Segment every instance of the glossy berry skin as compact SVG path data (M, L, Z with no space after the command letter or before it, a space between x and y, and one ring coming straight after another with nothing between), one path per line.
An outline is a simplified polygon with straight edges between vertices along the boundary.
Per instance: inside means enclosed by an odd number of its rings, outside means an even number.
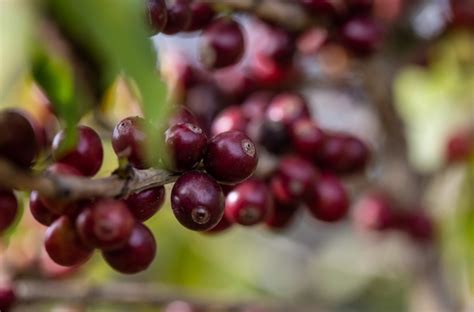
M171 127L177 124L184 123L188 123L196 125L198 125L198 121L196 117L189 109L182 105L181 104L178 108L170 118L168 121L168 126Z
M29 202L30 211L35 220L41 224L47 226L51 225L54 221L60 217L60 215L54 213L44 205L37 191L32 191L30 195Z
M193 124L187 123L177 124L165 131L165 142L169 152L169 159L165 159L165 166L172 171L184 171L189 170L196 166L201 160L204 154L207 143L207 137L201 128Z
M312 215L318 220L328 222L335 222L340 220L346 216L349 208L349 201L347 192L344 186L338 177L330 174L325 174L320 177L319 181L313 183L312 188L311 196L305 201Z
M143 222L151 218L162 206L164 202L165 198L165 190L164 186L158 186L136 193L130 194L124 201L128 208L138 222Z
M14 222L18 213L18 202L16 197L12 190L4 190L0 189L0 233L1 233L10 227Z
M280 160L280 161L277 171L272 178L271 183L272 192L276 200L281 203L288 205L296 203L304 199L312 189L312 187L318 179L319 173L313 165L312 163L298 156L286 156Z
M85 126L80 126L76 129L78 134L76 143L69 149L63 151L64 146L63 146L65 138L65 131L62 131L57 134L53 140L52 147L52 153L53 157L56 162L68 165L77 169L85 176L93 176L98 172L102 164L103 158L103 149L100 137L92 128Z
M16 165L22 168L27 168L31 166L36 158L39 150L39 146L35 134L34 128L27 117L25 112L18 110L7 109L0 112L0 133L2 133L2 138L0 142L0 156L6 159Z
M191 17L191 21L185 31L196 31L202 29L208 25L212 20L216 14L215 10L214 10L210 4L198 2L190 3Z
M312 120L308 119L303 119L294 123L291 129L291 134L292 144L296 152L303 157L310 160L315 160L318 156L322 149L324 144L325 136L323 132Z
M239 106L230 106L218 114L214 120L212 126L211 131L212 135L216 135L226 131L235 130L244 132L246 130L247 122Z
M228 219L225 214L224 214L220 221L215 226L208 230L202 233L209 234L216 234L221 233L231 228L234 225Z
M13 286L7 283L5 284L1 284L0 287L0 311L5 312L6 312L10 311L17 301L17 299Z
M134 274L143 271L149 267L156 255L156 241L151 231L147 227L140 223L136 223L129 238L125 245L118 249L110 251L104 251L102 254L104 259L112 268L121 273L128 274Z
M157 33L163 30L167 22L168 17L167 16L167 10L165 0L148 0L148 6L147 11L150 24L153 30Z
M370 54L378 48L382 38L382 33L378 24L372 19L368 17L354 17L346 22L342 27L341 32L342 39L345 46L354 53L362 56Z
M307 102L301 95L294 93L282 93L273 98L268 107L266 113L266 117L270 120L274 122L280 122L289 128L297 121L301 119L305 119L310 118L310 114Z
M79 214L76 221L76 227L80 237L84 244L92 248L99 248L103 250L112 250L122 247L129 239L135 223L133 216L126 205L121 201L108 199L110 200L99 200L93 203Z
M393 227L395 222L395 215L389 199L382 194L369 194L360 199L355 206L354 211L354 221L356 226L362 230L377 231L384 231Z
M225 206L225 214L228 220L245 226L249 226L257 224L265 220L272 211L273 207L272 199L270 191L266 184L262 181L255 179L249 179L236 186L226 197Z
M226 67L236 63L240 60L244 52L244 39L242 31L238 23L232 20L221 18L213 21L202 33L201 60L208 69L216 69Z
M293 71L293 67L288 64L281 64L277 62L271 58L261 53L258 53L252 57L249 62L249 68L250 76L260 87L269 88L285 85L292 77Z
M235 184L240 182L252 175L257 165L258 157L255 144L243 132L237 131L227 131L213 137L210 141L208 145L206 154L204 158L204 164L206 171L220 182L226 184Z
M168 5L167 14L167 21L162 31L164 34L171 35L175 34L182 31L186 30L190 24L192 15L191 14L191 10L189 4L187 0L175 0Z
M112 139L112 145L114 150L118 157L126 157L133 167L140 169L144 169L149 167L147 163L145 147L146 147L147 141L145 130L145 121L142 117L128 117L119 122L114 129Z
M185 227L191 230L200 231L206 231L214 227L221 219L224 213L224 195L218 183L212 177L202 172L192 171L186 173L179 177L173 187L171 195L171 204L173 212L178 221Z
M298 205L287 205L274 201L274 208L272 212L265 221L265 225L270 229L275 230L281 230L288 227L294 219L297 213L298 209Z
M77 232L73 220L66 216L62 216L52 223L47 229L45 236L45 249L52 260L56 263L63 266L73 266L81 264L88 260L92 254L93 250L83 244Z

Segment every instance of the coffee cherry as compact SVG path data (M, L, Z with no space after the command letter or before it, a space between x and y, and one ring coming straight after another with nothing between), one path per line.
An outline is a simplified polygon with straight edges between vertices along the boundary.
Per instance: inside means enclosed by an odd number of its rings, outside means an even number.
M273 98L268 107L266 113L268 119L274 122L280 122L289 128L298 120L303 119L310 118L310 114L307 102L301 95L294 93L288 93L290 92L280 94Z
M239 101L243 99L247 95L254 91L256 87L256 83L248 73L246 69L239 62L238 64L220 69L213 72L213 81L223 94L224 94L229 98L235 101Z
M77 169L85 176L93 176L98 172L102 164L103 158L103 149L100 137L94 130L86 126L79 126L77 129L78 135L77 140L74 145L66 150L64 150L65 131L62 131L57 134L53 140L52 149L52 153L53 157L56 162L68 165Z
M167 14L167 10L165 0L148 0L148 4L147 11L150 24L153 30L157 33L162 31L166 24L168 19Z
M221 233L227 230L232 227L233 224L229 221L225 214L224 214L220 221L219 221L217 225L216 225L210 229L204 232L206 234L216 234Z
M271 184L272 192L276 200L281 203L287 205L299 202L301 200L311 191L314 184L318 179L318 173L312 163L298 156L287 156L281 159L276 174L272 177Z
M382 34L380 27L373 19L366 17L354 17L345 23L342 27L342 39L345 46L353 52L362 56L372 53L376 50L381 42Z
M45 206L40 197L37 191L32 191L30 195L29 204L31 213L35 220L41 224L47 226L51 225L54 221L60 217L60 215L53 213L50 209Z
M268 28L268 33L265 42L262 46L257 53L263 55L279 64L287 64L291 63L294 54L296 50L295 40L293 35L287 31L278 27L272 26Z
M467 160L471 154L474 154L474 136L469 129L461 129L449 137L445 150L445 159L450 163L461 162Z
M39 146L36 138L34 129L32 125L24 112L17 110L8 109L0 112L0 132L2 135L0 142L0 157L5 158L20 167L25 168L30 167L36 158L39 150Z
M158 186L136 193L130 194L125 200L124 198L125 203L137 221L143 222L147 220L153 216L162 206L164 202L165 198L165 190L164 186Z
M347 7L351 14L365 14L369 13L372 9L374 0L345 0Z
M83 244L77 232L73 221L68 216L62 216L52 223L47 229L45 236L45 249L52 260L58 264L64 266L73 266L81 264L88 260L92 254L92 249Z
M128 241L135 223L133 216L126 206L122 201L114 200L98 200L82 211L77 218L76 223L77 230L84 244L92 248L96 247L105 250L113 250L121 247Z
M250 96L248 96L241 106L241 110L244 117L248 120L253 120L261 122L267 108L273 96L272 92L264 91L253 92Z
M322 17L327 16L331 17L336 14L337 10L337 9L333 1L329 0L300 0L300 3L313 14Z
M294 219L298 210L298 205L293 204L289 205L282 204L275 200L273 210L270 214L265 221L266 226L270 229L275 230L280 230L288 227Z
M144 169L149 167L146 155L146 149L147 140L145 130L145 121L142 117L128 117L119 122L114 129L112 139L112 145L115 152L119 157L126 157L133 166L139 169Z
M16 304L17 300L17 299L13 285L11 285L7 283L3 284L0 284L0 311L5 312L6 312L10 311L12 307Z
M210 4L206 3L198 2L194 2L196 3L191 3L190 7L191 11L191 21L185 31L194 31L202 29L208 25L212 20L216 14L215 10L213 8Z
M284 153L289 150L289 146L287 143L290 139L289 133L287 127L281 122L277 122L266 119L265 118L259 131L258 142L268 151L273 154L279 155Z
M338 221L346 215L349 207L349 201L346 189L339 179L335 176L328 174L323 174L320 178L320 180L312 184L312 190L309 197L305 201L311 213L316 219L327 222L333 222Z
M254 225L264 221L271 212L272 208L272 198L269 190L264 182L256 179L249 179L236 186L226 197L225 206L225 215L231 222L240 224L246 226Z
M294 71L294 67L289 64L280 64L271 58L259 53L251 57L248 64L249 72L251 79L255 81L260 87L269 88L273 88L278 86L282 86L289 82L293 77Z
M435 230L434 226L433 221L425 212L421 211L399 211L397 217L398 227L403 231L405 231L415 242L422 243L428 243L433 241L435 234Z
M196 117L189 109L182 105L181 104L178 108L170 118L168 121L168 126L171 127L177 124L184 123L188 123L196 125L198 125L198 122Z
M143 271L149 267L156 255L156 241L151 231L145 226L139 223L135 223L133 230L126 244L122 247L118 249L110 251L103 251L102 254L104 259L111 267L119 272L126 274L134 274Z
M247 122L239 106L230 106L217 115L212 125L211 131L212 135L216 135L226 131L235 130L244 132L246 130Z
M0 233L1 233L10 227L14 222L18 213L18 202L16 197L12 190L4 190L0 189Z
M395 220L395 215L389 199L382 194L369 194L360 199L355 206L354 211L354 221L356 226L364 230L377 231L383 231L393 227Z
M224 196L220 187L215 180L205 173L195 171L191 171L184 174L177 180L173 187L171 195L171 205L175 216L182 225L189 229L197 231L205 231L211 229L219 222L223 215L224 211Z
M307 159L312 160L316 160L323 147L325 136L321 129L319 129L313 121L309 119L302 119L293 124L291 128L291 132L292 144L298 154Z
M165 131L165 142L169 152L169 159L164 160L166 167L173 171L184 171L189 170L196 166L201 160L204 154L207 143L207 137L201 128L193 124L187 123L177 124Z
M237 63L241 58L244 52L244 39L242 31L238 23L229 19L221 18L214 21L203 31L202 38L202 50L201 57L202 61L207 68L213 69L222 68Z
M191 20L191 10L189 4L187 0L173 0L173 2L168 5L167 14L167 21L165 26L162 31L165 34L172 35L182 31L186 30L190 24Z
M242 132L238 131L228 131L215 136L209 142L206 154L204 158L204 163L206 171L221 183L234 184L242 181L252 175L257 165L258 158L255 144Z

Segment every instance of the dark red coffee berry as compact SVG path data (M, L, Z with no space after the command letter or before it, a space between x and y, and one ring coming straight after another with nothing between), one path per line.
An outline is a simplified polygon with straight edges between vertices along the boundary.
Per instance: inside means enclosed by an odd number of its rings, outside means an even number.
M14 222L18 213L18 202L16 197L12 190L4 190L0 189L0 233L1 233L10 227Z
M258 158L255 144L242 132L238 131L228 131L215 136L209 142L206 154L204 158L204 163L206 171L221 183L234 184L242 181L252 175L257 165Z
M93 250L83 244L77 232L73 221L68 216L62 216L52 223L47 229L45 236L45 249L52 260L58 264L64 266L73 266L81 264L88 260L92 254Z
M225 206L225 215L231 222L240 224L245 226L249 226L257 224L267 219L268 216L273 208L272 199L270 191L264 182L256 179L249 179L236 186L226 197Z
M450 163L466 161L472 153L474 155L474 136L469 129L461 129L449 137L445 150L445 156L446 160Z
M220 69L213 72L213 81L223 94L232 99L236 101L240 101L242 99L251 92L255 90L256 86L255 82L244 67L239 63L238 64Z
M312 120L308 119L302 119L293 124L291 128L291 132L292 144L298 154L307 159L311 160L315 160L321 152L324 142L325 136L323 132Z
M305 196L308 196L311 191L314 184L318 179L318 172L312 163L298 156L287 156L281 159L277 171L271 181L271 186L273 195L278 202L288 205L303 200Z
M20 167L25 168L30 167L36 158L39 150L39 146L36 138L34 129L28 118L26 117L26 113L22 111L8 109L0 112L0 133L2 133L0 144L0 157L5 158Z
M103 149L100 137L94 130L86 126L78 126L77 131L78 135L77 140L73 146L69 147L64 146L65 135L65 131L59 132L54 138L52 146L52 154L55 161L61 163L68 165L77 169L85 176L93 176L98 172L102 164L103 158Z
M182 31L186 30L190 24L192 15L188 0L174 0L168 5L167 14L167 21L164 28L163 28L162 32L169 35L172 35Z
M104 259L111 267L119 272L126 274L134 274L143 271L149 267L156 255L156 241L151 231L147 227L140 223L136 223L127 242L124 246L118 249L110 251L104 251L102 254Z
M268 119L274 122L281 122L286 126L290 128L295 122L301 119L305 119L310 118L310 114L307 102L301 95L294 93L283 93L274 97L267 108L266 115Z
M349 206L349 201L347 192L344 186L338 177L329 174L325 174L320 177L319 181L313 183L312 188L311 196L307 198L306 203L311 213L316 219L327 222L334 222L339 220L346 216Z
M291 205L287 205L274 201L274 208L272 212L265 221L267 227L273 230L281 230L288 227L294 219L298 210L298 205L293 204Z
M281 28L274 26L268 27L268 34L265 39L266 39L260 50L257 52L267 57L279 64L288 64L292 62L293 56L296 50L296 46L295 42L294 35L287 31Z
M237 63L242 57L244 50L244 39L242 30L238 23L232 20L224 18L216 19L203 31L202 38L202 48L201 59L205 66L212 69L222 68Z
M355 225L363 230L378 231L384 231L394 226L395 218L394 212L389 198L388 198L382 194L375 193L366 195L359 200L355 206L354 211L354 219Z
M268 151L273 154L279 155L287 152L290 147L288 143L291 138L288 129L282 122L278 122L272 121L268 119L264 119L259 130L258 137L258 143L262 146Z
M368 17L354 17L345 23L342 28L342 39L345 46L353 52L361 56L369 54L375 51L381 43L382 33L380 26L372 19Z
M278 86L282 86L289 82L291 78L293 78L294 71L294 67L289 64L280 64L271 58L264 55L265 54L258 53L249 60L249 72L251 79L255 81L260 87L269 88L273 88Z
M84 244L92 248L99 248L103 250L113 250L121 247L128 241L135 223L133 216L126 206L124 202L116 200L99 200L93 203L82 211L77 218L76 223L77 230Z
M4 284L0 284L0 311L5 312L6 312L10 311L12 307L16 304L17 300L17 299L13 285L12 285L8 283L2 283Z
M373 0L345 0L347 6L350 14L365 14L370 13L373 7Z
M190 4L191 14L191 21L189 25L186 29L186 31L194 31L202 29L208 25L212 20L216 14L216 12L210 4L206 3L199 2L195 2Z
M53 213L50 209L45 206L40 197L37 191L32 191L30 195L29 204L31 213L35 220L41 224L47 226L51 225L54 221L60 217L60 215Z
M248 96L241 106L241 110L244 117L248 120L252 120L261 121L270 102L273 96L272 92L264 91L253 92L250 96Z
M201 128L193 124L187 123L177 124L169 128L165 133L165 142L169 152L168 158L164 161L167 168L173 171L184 171L189 170L196 166L201 160L204 154L207 143L207 137Z
M168 126L170 127L180 123L188 123L196 125L198 125L198 122L196 117L189 109L182 105L181 104L170 118L168 122Z
M137 221L143 222L147 220L153 216L162 206L164 202L165 198L165 190L164 186L158 186L136 193L131 194L124 200L128 208L134 216Z
M336 14L337 10L336 6L334 1L328 0L300 0L300 3L313 14L318 16L325 17L323 16L331 17Z
M124 119L117 124L113 132L112 141L113 148L118 157L126 157L133 166L139 169L144 169L149 167L146 154L147 139L145 131L145 121L142 117L129 117Z
M148 13L149 22L153 30L157 33L162 31L165 26L167 22L167 9L166 5L165 0L148 0L148 9L147 13Z
M224 211L224 196L220 187L216 181L208 175L202 172L192 171L184 174L177 180L173 187L171 195L171 205L175 216L182 225L189 229L199 231L205 231L211 229L219 222L223 215Z
M218 224L211 228L211 229L204 232L202 233L209 234L216 234L221 233L231 228L233 224L232 224L224 214L220 221L219 220Z
M226 131L235 130L245 132L247 124L246 118L244 117L242 112L239 106L230 106L218 114L214 120L212 126L211 131L212 135L216 135Z
M431 242L434 238L435 234L435 230L434 226L433 221L425 212L421 211L399 211L397 216L399 228L407 233L415 242L422 243L426 243Z

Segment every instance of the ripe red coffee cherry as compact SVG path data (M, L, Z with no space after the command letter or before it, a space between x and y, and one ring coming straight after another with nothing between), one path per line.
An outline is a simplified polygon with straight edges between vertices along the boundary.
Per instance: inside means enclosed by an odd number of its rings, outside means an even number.
M137 221L143 222L147 220L153 216L162 206L164 202L165 198L165 190L164 186L158 186L136 193L130 194L125 200L124 198L125 203Z
M239 62L238 64L220 69L213 72L213 81L223 94L232 99L238 101L242 99L251 92L255 90L256 86L255 82L252 78L248 73L245 67L244 68Z
M212 135L216 135L226 131L235 130L245 132L247 124L246 118L244 116L239 106L230 106L218 114L214 120L212 126L211 131Z
M217 225L216 225L210 229L202 233L209 234L216 234L221 233L227 230L232 227L233 224L229 221L225 214L224 214L220 221L219 221Z
M471 133L469 129L461 129L449 137L445 150L445 157L448 162L451 163L466 161L472 153L474 155L474 134Z
M275 230L281 230L288 227L291 224L295 217L299 206L294 204L288 205L283 204L278 202L279 201L274 201L274 208L265 221L266 226L270 229Z
M119 122L114 129L112 139L112 145L114 150L118 157L124 157L128 159L131 165L139 169L144 169L149 167L146 155L147 137L145 131L145 121L142 117L128 117Z
M271 58L264 55L265 54L258 53L251 58L248 65L251 78L261 87L272 88L283 85L289 82L291 77L293 79L294 67L289 64L280 64Z
M7 109L0 112L0 133L2 133L2 139L0 142L0 157L3 157L12 162L19 167L26 168L31 166L36 158L39 150L39 146L36 138L34 129L26 115L23 111Z
M238 23L233 20L222 18L213 21L202 33L202 47L201 57L202 61L207 68L213 69L222 68L237 63L243 55L244 51L244 39L242 30Z
M306 203L311 213L316 219L327 222L333 222L341 220L347 214L349 206L349 201L346 189L338 177L329 174L325 174L321 176L319 181L313 183L312 188L311 196L307 198Z
M133 216L126 206L124 202L116 200L98 200L82 211L77 218L76 223L77 230L84 244L92 248L99 248L103 250L111 250L119 248L126 244L132 232L135 222Z
M248 96L241 106L241 110L244 117L248 120L256 120L260 122L263 117L268 106L273 96L272 92L264 91L255 92Z
M312 120L308 119L302 119L293 124L291 128L291 132L292 144L298 154L307 159L311 160L315 160L321 152L321 150L323 147L325 136L322 130L318 128L316 124Z
M279 155L287 152L290 146L289 146L288 142L290 139L289 133L287 127L281 122L276 122L269 120L265 118L259 130L258 137L258 141L261 146L265 147L266 150L273 154Z
M390 202L390 199L381 194L376 193L374 194L369 194L360 199L355 206L354 211L354 219L355 225L363 230L378 231L384 231L394 226L395 218L393 209Z
M231 222L240 224L245 226L249 226L257 224L265 220L271 212L273 208L272 199L270 191L264 182L256 179L249 179L236 186L226 197L225 206L225 215Z
M342 37L344 45L353 52L362 56L372 53L376 50L381 42L382 34L380 27L374 20L368 17L354 17L345 23L342 27Z
M149 22L153 30L157 33L163 30L167 22L167 10L165 0L148 0L148 14Z
M140 223L136 223L126 244L121 248L109 251L103 251L102 254L104 259L111 267L119 272L126 274L134 274L143 271L149 267L156 255L156 241L151 231L147 227Z
M397 216L398 227L402 230L406 232L415 242L422 243L428 243L433 241L435 234L435 230L434 226L433 221L425 212L421 211L400 211Z
M52 260L58 264L64 266L73 266L81 264L88 260L92 254L93 250L83 244L77 232L73 221L68 216L62 216L52 223L47 229L45 236L45 249Z
M210 4L206 3L198 2L194 2L196 3L191 3L190 7L191 11L191 21L189 25L186 29L186 31L194 31L199 30L207 26L212 20L216 14L215 10L213 8Z
M93 176L98 172L102 164L103 158L103 149L100 137L94 130L86 126L79 126L77 129L78 135L77 140L74 145L66 150L64 150L65 131L62 131L57 134L53 140L52 147L52 154L55 161L61 163L68 165L77 169L85 176Z
M206 171L220 182L226 184L235 184L244 180L253 174L258 162L258 158L255 144L242 132L237 131L228 131L215 136L209 142L206 154L204 158L204 163Z
M40 197L37 191L32 191L30 195L29 204L31 213L35 220L41 224L47 226L51 225L54 221L60 217L60 215L53 213L50 209L45 206Z
M301 119L305 119L310 118L310 114L307 102L301 95L295 93L291 93L283 93L278 95L273 98L268 107L266 113L266 117L270 120L274 122L280 122L289 128L297 121Z
M312 163L298 156L287 156L281 159L277 171L271 181L272 192L276 200L281 203L287 205L301 201L311 191L314 184L318 179L318 172Z
M198 125L198 122L196 117L189 109L182 105L180 105L168 121L168 126L171 127L177 124L184 123L188 123L196 125Z
M274 26L270 26L268 29L268 34L265 43L258 52L259 54L264 55L279 64L287 64L291 63L294 54L296 50L296 46L295 42L294 35L287 31L281 28Z
M171 204L173 212L178 221L184 226L189 229L197 231L205 231L211 229L219 222L223 215L224 211L224 196L220 187L214 179L205 173L195 171L191 171L184 174L177 180L173 187L171 195Z
M162 31L165 34L172 35L182 31L186 30L190 24L191 20L191 10L189 6L189 2L186 0L174 0L168 4L167 15L167 21Z
M0 284L0 311L5 312L6 312L10 311L17 301L17 299L13 285L9 284L10 283L6 283L4 284Z
M331 17L336 14L337 10L337 9L333 1L329 0L300 0L300 1L304 7L308 9L312 14L319 16L327 16Z
M18 202L16 197L12 190L4 190L0 189L0 233L1 233L10 227L14 222L18 213Z
M165 165L167 168L173 171L184 171L189 170L196 166L201 160L204 154L207 143L207 137L201 128L193 124L187 123L177 124L169 128L165 133L165 142L169 152L169 157L164 159Z

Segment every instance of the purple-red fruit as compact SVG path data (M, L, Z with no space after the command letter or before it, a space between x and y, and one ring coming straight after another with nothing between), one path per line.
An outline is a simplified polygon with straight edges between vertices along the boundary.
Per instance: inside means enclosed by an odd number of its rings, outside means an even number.
M204 163L206 171L220 182L226 184L235 184L244 180L252 175L257 165L258 157L255 144L243 132L237 131L227 131L213 137L210 141L208 145L206 154L204 158Z
M77 140L73 146L69 147L64 146L66 132L62 131L57 134L53 140L52 147L52 153L53 157L56 162L68 165L77 169L85 176L93 176L98 172L102 164L103 158L103 149L100 137L94 130L86 126L79 126L77 129Z
M288 129L282 122L277 122L266 119L264 119L258 131L258 140L259 144L263 146L268 152L279 155L287 152L290 146L288 143L291 140Z
M354 17L348 21L343 25L341 30L343 43L349 49L356 54L363 56L371 53L375 51L381 43L382 35L382 31L376 21L368 17Z
M334 3L336 2L329 0L300 0L300 1L305 8L309 10L312 14L319 16L330 16L334 15L337 11L337 9Z
M162 31L165 26L167 22L167 10L165 0L148 0L148 12L147 10L149 22L153 30L158 33L158 32Z
M212 135L216 135L224 132L232 130L236 130L244 132L246 129L247 123L246 119L243 114L241 109L237 106L230 106L217 115L213 122L211 130Z
M174 113L170 118L168 122L168 126L170 127L180 123L189 123L191 124L198 125L198 122L196 117L189 109L184 106L181 105Z
M270 191L264 182L256 179L249 179L236 186L226 197L225 206L225 214L228 220L245 226L249 226L257 224L267 219L268 215L272 212L273 205Z
M446 160L450 163L466 161L469 157L469 156L474 154L474 136L469 129L461 129L449 137L445 150L445 156Z
M186 30L189 25L190 25L192 14L188 1L189 0L175 0L168 5L167 14L167 21L162 31L164 34L172 35L182 31Z
M173 171L184 171L189 170L196 166L201 160L204 154L207 143L207 137L201 128L193 124L187 123L180 124L177 124L169 128L165 133L165 142L169 152L168 159L165 159L165 166Z
M244 37L241 28L238 23L229 19L221 18L214 21L203 30L202 39L202 48L201 57L202 61L207 68L216 69L226 67L236 63L240 60L244 52Z
M191 11L191 21L185 31L194 31L199 30L207 26L212 20L216 14L215 10L213 8L210 4L206 3L198 2L194 2L196 3L191 3L190 7Z
M307 102L301 95L294 93L283 93L274 97L267 108L266 115L268 119L274 122L280 122L289 128L298 120L303 119L310 118L310 114Z
M56 263L63 266L73 266L81 264L88 260L92 254L93 250L85 245L82 242L77 232L73 221L68 216L62 216L52 223L47 229L45 236L45 249L52 260Z
M145 131L145 121L142 117L128 117L119 122L114 129L112 139L112 145L114 150L118 157L125 157L135 167L139 169L144 169L149 167L148 165L146 151L147 137Z
M184 226L189 229L197 231L206 231L216 226L221 219L224 213L224 195L218 183L211 177L205 173L194 171L186 173L179 177L173 187L171 195L171 204L173 212L178 221Z
M266 56L274 61L278 64L287 64L291 63L296 47L294 36L289 32L281 28L275 27L270 27L266 42L259 53Z
M291 205L286 205L275 201L274 209L270 214L265 221L267 227L273 230L280 230L285 228L289 226L294 219L296 214L298 210L298 206L293 204Z
M131 194L124 200L128 208L133 215L137 221L143 222L147 220L153 216L162 206L164 202L165 198L165 190L164 186L158 186L136 193Z
M18 213L18 202L16 197L12 190L4 190L0 189L0 233L1 233L10 227L14 222Z
M51 225L54 221L60 217L60 215L53 213L50 209L45 206L40 197L37 191L32 191L30 195L29 203L30 209L31 215L32 213L33 218L41 224L47 226Z
M82 211L77 218L76 223L77 230L84 244L92 248L99 248L103 250L113 250L121 247L128 241L135 223L133 216L123 201L109 199L107 200L99 200L93 203Z
M225 231L232 227L233 224L228 220L225 214L224 214L220 221L219 220L218 224L213 227L209 230L208 230L203 233L210 234L217 234Z
M316 125L312 120L308 119L303 119L298 121L292 126L291 131L292 144L298 154L307 159L311 160L315 160L318 156L322 149L324 142L325 136L322 130L316 126Z
M119 272L126 274L134 274L143 271L149 267L156 255L156 241L151 231L145 226L139 223L136 223L128 240L124 246L118 249L110 251L103 251L102 255L105 260L111 267Z
M6 312L10 311L17 301L17 299L13 285L6 283L8 284L0 284L0 311L5 312Z
M381 194L369 194L359 200L354 209L354 221L356 226L364 230L375 231L383 231L393 227L395 220L394 212L390 202L390 199Z
M434 226L433 221L427 214L422 211L408 211L406 212L399 212L398 216L398 225L400 229L404 231L415 241L421 243L426 243L431 242L434 238L435 234L435 230Z

